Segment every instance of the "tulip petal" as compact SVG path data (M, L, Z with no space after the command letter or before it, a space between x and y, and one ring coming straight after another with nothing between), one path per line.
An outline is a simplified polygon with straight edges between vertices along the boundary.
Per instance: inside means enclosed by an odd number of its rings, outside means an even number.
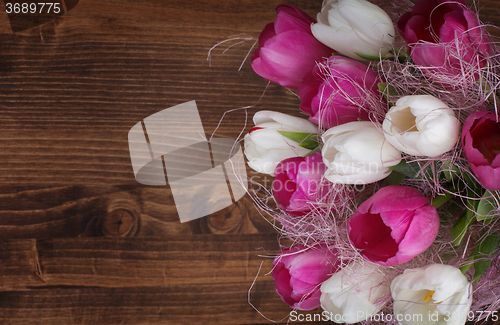
M393 309L396 316L401 318L405 320L403 325L420 325L428 323L429 316L435 313L436 305L432 304L424 304L424 298L428 292L427 290L414 291L408 290L403 290L397 297L394 302ZM412 317L407 317L407 319L404 318L404 315L412 315ZM423 317L419 317L420 314ZM427 319L423 318L427 316Z
M387 186L382 188L374 195L369 200L371 205L370 209L371 213L381 213L393 211L411 211L421 207L428 203L428 199L423 196L420 191L412 187L395 185L393 186ZM360 207L369 201L367 199Z
M330 261L325 254L324 250L318 250L312 249L312 251L307 254L303 254L299 257L295 258L292 263L287 266L289 270L291 276L304 282L310 283L319 283L324 281L329 276L328 271L335 265L336 261Z
M434 242L439 230L439 217L436 208L431 205L427 205L415 210L415 211L411 224L407 231L404 239L399 244L399 248L401 255L414 257L424 251Z
M491 140L500 138L500 123L496 121L496 117L494 113L486 111L481 111L472 114L468 117L463 126L462 133L462 142L465 155L471 169L484 187L489 190L500 190L500 154L497 153L490 162L480 150L485 140Z
M391 236L395 241L398 244L403 240L406 235L414 216L414 211L391 211L387 212L381 213L381 218L385 225L392 229Z
M298 92L301 99L301 110L310 115L310 120L324 128L330 128L337 125L360 120L369 120L369 112L374 102L384 102L377 85L381 80L376 72L362 63L351 59L339 56L333 56L316 66L313 71L305 76L298 88Z
M398 245L390 235L391 229L384 224L380 216L381 215L369 214L354 214L349 220L348 226L349 238L355 247L362 250L362 255L372 261L376 262L380 261L385 262L390 257L395 255L398 250Z
M480 53L484 56L488 56L491 51L490 42L488 36L480 25L480 23L476 13L471 10L464 10L463 14L467 22L467 33L470 39L471 44L478 49L479 53Z
M276 10L277 14L274 24L274 28L277 34L285 32L291 30L301 30L308 33L310 30L310 25L315 22L312 18L301 10L291 5L287 4L282 4L277 6Z
M354 53L377 56L381 53L383 55L388 51L394 39L395 33L394 28L390 19L384 11L378 7L364 0L354 0L348 1L340 0L338 1L331 1L324 3L322 11L317 16L318 23L311 26L311 30L314 36L321 42L326 45L347 56L357 59L362 59Z
M304 310L310 310L320 306L320 284L329 277L331 273L336 273L338 266L337 256L334 252L323 246L318 246L307 249L304 245L292 248L286 249L277 256L273 263L274 267L272 273L276 289L282 300L293 308Z
M443 17L444 22L441 26L439 32L440 41L447 43L455 40L458 36L460 37L466 30L467 22L464 17L462 12L453 11L453 12L446 13Z
M430 95L414 95L410 96L401 97L391 109L387 112L386 117L383 123L384 134L388 142L398 149L411 155L434 157L441 155L454 148L455 144L459 137L460 127L460 123L456 117L452 109L448 108L447 105L440 100Z
M367 1L361 0L339 0L338 11L351 27L363 41L374 44L373 46L377 47L384 43L392 43L395 36L395 32L392 21L386 12L382 10L377 6Z
M403 274L396 277L391 284L391 291L394 302L393 309L396 316L403 320L402 325L427 323L426 319L436 324L456 325L465 324L472 301L471 292L471 286L466 277L456 268L452 266L440 264L431 264L422 268L412 269L406 269Z
M348 221L348 230L349 238L354 247L361 250L363 256L372 261L382 265L389 266L404 263L426 250L434 241L437 235L439 227L439 218L435 207L428 204L428 200L416 189L408 186L387 186L382 188L360 205L355 213Z
M252 56L251 62L252 67L256 73L265 78L286 87L296 88L304 75L312 69L317 61L329 56L332 50L322 44L314 38L309 27L315 21L301 10L291 5L283 4L277 7L277 17L274 22L266 25L259 37L259 46Z
M295 308L301 310L311 310L316 308L320 306L320 300L319 300L321 293L319 290L315 290L312 294L307 295L305 300L296 303L292 306L290 307Z
M265 46L260 48L259 55L259 60L257 70L254 67L254 62L252 62L252 66L257 73L285 87L296 88L306 72L311 70L317 59L329 56L331 51L320 43L309 34L305 32L297 30L291 30L276 35L265 43ZM268 75L263 75L258 72L264 72ZM300 71L304 72L302 74L298 73Z
M282 206L288 206L291 198L294 192L296 191L297 187L296 183L291 180L286 173L280 172L280 166L279 164L275 170L276 179L273 182L273 193L275 200L279 202Z
M367 45L369 44L360 43L358 38L355 32L349 29L341 29L335 30L328 26L320 24L312 24L311 29L314 36L323 44L331 46L338 52L351 58L362 59L355 54L355 52L365 54L376 53L378 56L379 48L377 47Z
M443 0L421 0L414 5L411 11L403 15L399 20L397 24L398 29L410 48L411 56L415 64L422 66L421 71L435 82L442 83L444 87L454 89L456 86L454 81L449 82L450 78L460 79L465 72L463 70L470 71L486 65L485 57L490 51L490 41L484 28L480 23L476 13L469 9L464 1L460 0L451 1ZM478 73L474 78L480 78Z
M362 321L368 318L368 316L377 312L383 307L385 301L388 300L389 287L384 282L384 276L382 276L379 269L373 264L362 264L355 262L348 265L333 275L321 285L321 305L323 309L331 313L329 317L334 317L335 321L341 320L340 323L354 323Z

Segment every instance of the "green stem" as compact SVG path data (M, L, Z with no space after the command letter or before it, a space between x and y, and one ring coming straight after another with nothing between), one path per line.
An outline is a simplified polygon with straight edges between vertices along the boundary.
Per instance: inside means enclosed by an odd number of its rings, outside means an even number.
M449 200L455 196L451 193L446 193L443 195L439 195L434 198L431 202L432 205L436 207L436 209L443 205L445 203Z

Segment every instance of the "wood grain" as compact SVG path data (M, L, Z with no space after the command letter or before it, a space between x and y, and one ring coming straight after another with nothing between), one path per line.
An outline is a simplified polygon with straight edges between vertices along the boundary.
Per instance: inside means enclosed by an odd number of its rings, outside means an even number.
M271 323L248 304L248 291L256 277L250 300L267 318L284 323L290 310L277 296L271 276L263 276L271 270L271 259L264 257L279 252L278 237L270 222L257 211L248 195L223 211L181 225L169 186L144 186L135 181L126 138L131 127L151 114L187 101L196 100L206 135L239 139L250 127L252 115L259 110L268 109L300 116L297 97L284 88L266 81L253 72L248 61L243 62L263 27L274 19L277 0L205 0L195 1L80 0L74 9L53 21L18 33L12 33L4 5L0 5L0 324L266 324ZM499 25L499 0L481 0L478 6L483 21ZM314 16L321 6L321 1L294 0L289 2ZM270 179L247 170L249 176L270 184ZM240 44L235 40L213 47L220 42L237 37L250 39ZM492 34L499 36L498 29L491 28Z

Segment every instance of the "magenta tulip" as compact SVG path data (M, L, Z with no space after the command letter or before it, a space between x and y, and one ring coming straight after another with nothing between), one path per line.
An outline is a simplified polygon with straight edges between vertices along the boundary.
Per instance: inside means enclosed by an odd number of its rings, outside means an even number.
M481 111L472 114L468 117L463 126L462 135L463 152L468 161L470 167L472 171L476 176L481 184L488 190L500 190L500 123L493 112L485 111Z
M305 13L299 9L289 4L281 4L276 8L277 16L274 22L266 25L259 37L259 46L254 53L251 60L253 70L258 74L266 79L283 86L296 89L303 76L314 68L315 62L330 56L334 51L321 43L311 34L311 24L316 22Z
M288 304L292 308L302 310L311 310L321 306L320 299L321 293L320 288L321 284L333 274L337 272L339 267L339 262L336 253L323 246L317 246L310 248L303 246L299 246L284 250L274 259L272 275L275 282L276 291L284 302Z
M363 257L375 263L385 266L392 266L406 262L427 249L434 241L438 233L439 225L439 219L436 208L428 203L427 199L416 188L405 186L394 185L384 187L379 190L367 200L361 204L348 221L348 233L350 241L355 248L360 249Z
M490 43L488 35L480 23L476 13L469 9L464 0L422 0L415 4L411 11L403 15L397 23L398 30L408 44L413 61L418 65L432 68L424 71L432 71L453 76L461 75L463 67L468 65L484 67L485 63L484 59L490 52Z
M316 65L312 71L306 75L298 88L298 93L301 99L301 110L310 116L310 121L327 129L345 123L360 120L369 120L370 102L384 102L377 85L381 80L376 72L363 63L347 58L339 56L331 56L330 58Z
M323 161L320 151L306 157L296 157L285 159L278 164L274 172L275 176L273 183L273 194L276 200L282 209L290 214L297 216L301 216L310 211L313 206L312 203L316 201L316 197L321 195L321 190L318 190L321 180L326 171L326 166Z

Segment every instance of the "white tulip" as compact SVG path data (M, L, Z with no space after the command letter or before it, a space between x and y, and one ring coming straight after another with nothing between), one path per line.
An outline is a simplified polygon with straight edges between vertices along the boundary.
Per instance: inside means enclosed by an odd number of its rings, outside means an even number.
M316 134L319 128L316 125L305 119L300 118L273 111L260 111L255 114L253 118L255 126L244 138L244 152L248 160L248 165L253 169L258 172L274 176L274 170L278 163L287 158L302 156L310 152L312 150L301 147L298 142L293 141L278 133L277 131L281 131L307 133Z
M354 263L345 267L323 283L321 287L321 295L320 299L322 308L330 313L329 317L337 323L355 323L363 321L380 311L390 298L390 293L389 286L384 283L384 275L376 265L371 263L362 264Z
M442 154L454 148L459 136L460 128L460 123L456 117L452 109L440 100L430 95L414 95L400 98L392 108L387 112L383 124L383 128L386 139L395 147L409 155L434 157Z
M340 53L347 56L358 60L361 59L355 52L366 55L379 57L379 55L385 55L389 50L394 42L395 30L392 22L389 16L379 7L365 0L325 0L321 12L317 14L317 19L318 23L312 25L311 30L316 39Z
M403 274L396 277L391 284L391 291L394 301L393 308L395 316L401 325L433 324L434 325L462 325L466 322L472 301L472 293L471 284L459 269L449 265L437 264L432 264L422 268L412 269L406 269Z
M401 152L389 144L385 139L383 134L370 121L356 121L339 125L329 129L322 136L324 144L322 150L323 160L328 169L325 174L325 178L334 183L349 184L363 184L372 183L387 177L391 171L388 167L393 166L399 163L401 159Z

